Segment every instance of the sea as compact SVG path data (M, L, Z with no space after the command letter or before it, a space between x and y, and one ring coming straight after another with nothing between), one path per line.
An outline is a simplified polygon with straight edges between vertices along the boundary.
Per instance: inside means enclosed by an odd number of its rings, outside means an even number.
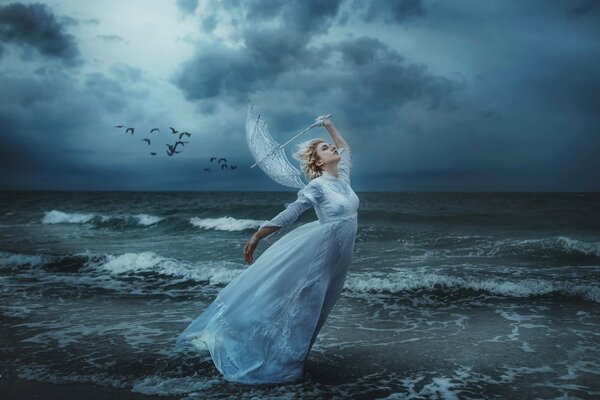
M224 381L207 354L174 345L177 335L210 304L222 288L246 268L242 253L245 242L263 221L271 219L297 198L295 192L4 192L0 193L0 372L27 380L54 383L91 383L143 394L189 399L600 399L600 193L443 193L439 192L359 193L358 231L353 259L340 299L332 311L307 360L303 377L294 383L275 385L245 385ZM316 219L315 210L307 210L289 230ZM275 235L260 242L254 259L279 238Z

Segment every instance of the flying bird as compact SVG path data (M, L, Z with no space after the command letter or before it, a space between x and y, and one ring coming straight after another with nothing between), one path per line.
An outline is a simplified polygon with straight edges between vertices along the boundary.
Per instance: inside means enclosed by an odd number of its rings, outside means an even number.
M232 170L237 168L237 165L232 165L231 164L230 169L232 169Z
M171 156L174 154L181 153L181 151L176 151L176 146L168 144L165 145L168 147L167 153L170 157Z
M191 135L191 133L187 132L182 132L181 134L180 132L179 139L180 141L184 135L187 135L188 139Z
M183 146L186 146L184 145L189 143L190 142L177 141L174 146L176 147L179 143L180 144Z
M125 126L123 125L115 125L115 128L122 128Z
M154 156L156 156L156 152L151 152L150 154Z
M168 127L171 129L173 135L174 134L179 133L179 131L172 127Z
M210 172L211 171L210 168L204 168L203 171Z
M126 131L127 134L130 130L132 135L134 134L134 128L127 128Z
M222 169L227 168L227 164L222 164L221 166L221 170L224 170Z
M217 158L215 157L211 157L210 160L211 164L214 160L217 160Z
M150 139L146 138L145 138L143 139L142 140L142 141L146 141L148 144L149 146L151 143Z
M161 132L160 131L160 129L158 128L154 128L150 130L150 134L151 133L155 131Z
M226 164L227 160L224 158L220 158L217 162L219 164L222 162L220 161L224 161Z

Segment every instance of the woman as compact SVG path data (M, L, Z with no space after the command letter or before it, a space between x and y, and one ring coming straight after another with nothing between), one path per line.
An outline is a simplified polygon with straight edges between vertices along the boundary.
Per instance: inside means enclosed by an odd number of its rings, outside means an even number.
M254 250L260 240L291 224L307 209L314 207L319 220L304 225L286 234L265 251L257 260L223 289L214 301L178 338L178 343L191 342L197 349L210 351L214 364L228 381L253 384L290 382L302 376L304 363L323 324L340 295L351 260L357 226L357 211L359 200L350 185L351 156L349 147L330 120L325 120L321 123L328 131L334 142L333 146L320 139L313 140L302 150L295 154L310 182L298 192L298 198L272 220L262 224L245 245L244 256L247 263L252 263Z

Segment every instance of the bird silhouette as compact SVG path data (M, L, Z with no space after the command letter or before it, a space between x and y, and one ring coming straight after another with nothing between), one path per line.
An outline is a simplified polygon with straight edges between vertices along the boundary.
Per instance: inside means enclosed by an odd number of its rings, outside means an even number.
M210 160L211 163L216 160L218 159L215 157L211 157Z
M180 132L179 131L172 127L168 127L171 129L172 133L172 134L176 134Z
M220 161L224 161L226 164L227 160L224 158L220 158L217 162L219 164L222 162Z
M227 168L227 164L222 164L221 166L221 170L224 170L222 169Z
M149 146L151 143L150 139L146 138L145 138L143 139L142 140L142 141L146 141L148 144Z
M210 172L211 171L210 168L204 168L203 171Z
M179 139L180 141L184 135L187 135L188 139L191 135L191 133L187 132L182 132L181 134L180 132Z
M230 169L232 169L232 170L237 168L237 165L232 165L231 164Z
M154 156L156 156L156 152L151 152L150 154Z
M181 151L177 151L175 145L166 144L167 148L168 147L167 153L170 157L171 156L174 154L181 153Z
M160 129L158 128L154 128L150 130L150 134L151 133L155 131L161 132L160 131Z
M190 142L177 141L174 146L177 147L178 144L181 144L182 146L186 146L184 145L189 143Z
M122 128L125 126L123 125L115 125L115 128Z
M134 128L127 128L126 131L126 133L129 133L131 131L132 136L134 133Z

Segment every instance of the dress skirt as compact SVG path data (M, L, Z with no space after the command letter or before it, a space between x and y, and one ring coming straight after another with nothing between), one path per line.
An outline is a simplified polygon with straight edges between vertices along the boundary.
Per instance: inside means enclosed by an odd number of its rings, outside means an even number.
M201 351L209 351L215 366L228 381L252 384L281 383L295 380L302 376L304 363L321 328L341 293L351 259L356 231L356 214L325 223L317 221L303 225L291 231L270 246L252 264L225 287L221 291L216 298L177 338L177 345L189 343Z

